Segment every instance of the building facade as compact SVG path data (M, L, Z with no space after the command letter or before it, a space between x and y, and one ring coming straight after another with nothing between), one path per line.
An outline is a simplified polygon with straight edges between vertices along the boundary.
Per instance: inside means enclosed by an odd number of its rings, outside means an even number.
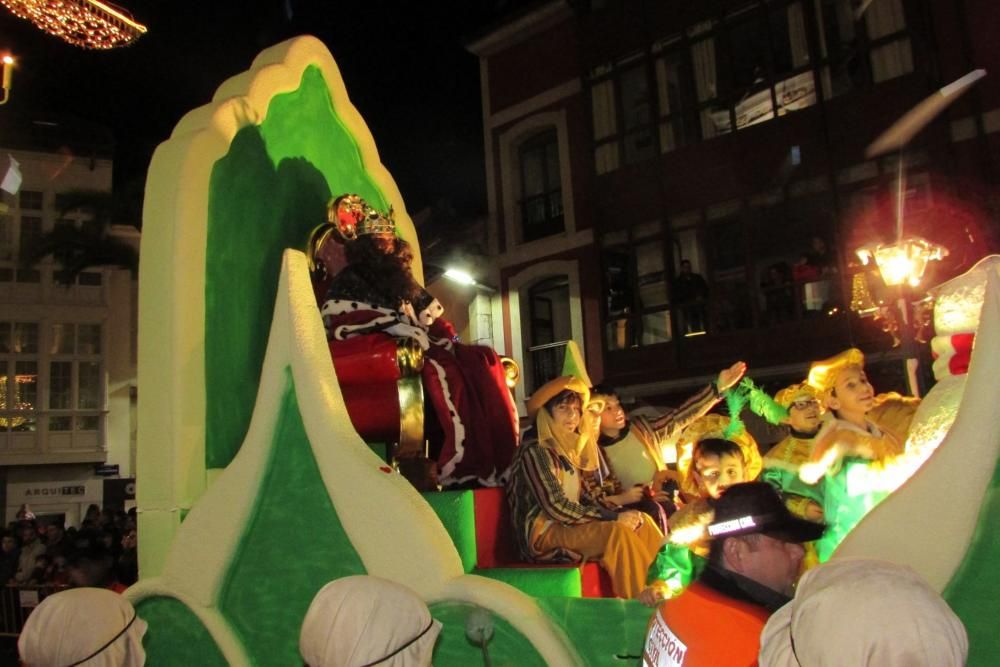
M15 194L3 192L4 211L0 218L0 475L6 521L11 521L20 505L26 502L39 517L62 515L67 524L78 524L88 504L105 502L105 482L109 477L124 480L133 477L135 460L136 332L136 281L128 269L88 268L68 286L58 279L61 266L49 257L33 266L25 259L40 236L61 227L85 228L95 222L81 210L62 212L61 195L76 190L111 192L113 162L99 153L75 154L68 143L60 150L0 149L5 171L12 157L23 179ZM138 248L139 231L131 226L113 226L110 234Z
M687 390L739 358L749 361L754 378L800 379L807 363L853 344L895 359L887 336L849 311L854 275L861 271L852 251L863 243L890 240L898 211L910 232L943 244L953 251L936 278L964 268L996 246L997 166L1000 153L1000 85L988 77L911 140L904 151L867 160L864 148L924 97L975 68L997 69L1000 53L992 33L1000 12L987 0L718 0L706 2L595 1L534 3L468 44L480 61L492 256L499 290L497 339L525 370L525 392L558 372L564 340L581 344L591 376L623 388L625 394L654 400Z

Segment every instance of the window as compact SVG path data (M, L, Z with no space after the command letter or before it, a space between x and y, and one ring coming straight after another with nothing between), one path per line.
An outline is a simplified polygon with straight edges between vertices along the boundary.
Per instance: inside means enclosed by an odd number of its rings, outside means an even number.
M698 227L702 217L701 211L693 211L673 216L670 220L674 272L673 281L673 290L676 306L678 335L688 337L706 334L708 327L707 308L710 296L707 283L703 277L707 265Z
M37 323L11 322L0 322L0 431L35 431L37 423L36 411L38 407L38 375L39 331Z
M20 256L25 258L35 247L38 240L42 235L42 218L34 216L21 216L19 248Z
M48 426L50 431L91 431L99 420L104 403L104 387L101 354L101 328L100 324L78 323L52 323L50 329L48 352L48 406L49 411Z
M81 229L83 233L91 236L100 237L102 234L103 226L99 220L92 218L87 218L82 220L81 225Z
M98 272L88 271L80 273L77 277L77 283L82 286L98 286L102 285L102 274Z
M602 240L605 247L603 254L606 290L605 307L605 346L609 351L668 342L673 338L670 305L670 294L666 264L666 241L659 221L631 228L624 233L606 235Z
M692 59L701 112L703 138L708 138L754 125L816 103L814 79L810 64L805 18L799 2L748 5L726 17L725 22L717 26L708 21L689 30L692 39Z
M103 421L106 387L103 368L101 325L92 323L54 323L43 325L36 322L7 322L0 322L0 448L5 442L6 434L42 431L52 434L66 433L68 438L77 433L99 431Z
M769 326L827 314L840 300L840 283L838 275L838 264L833 242L835 221L832 212L834 208L829 180L825 177L794 182L786 188L763 193L751 198L746 217L752 236L752 249L756 259L752 274L757 290L757 301L761 325Z
M689 29L691 60L697 101L699 109L699 119L702 138L707 139L727 131L731 125L728 110L713 111L718 105L719 92L717 63L714 36L701 37L705 33L711 31L714 22L704 22Z
M634 54L613 64L595 68L591 73L591 101L595 147L595 167L599 174L610 172L618 168L621 160L630 165L656 156L658 143L653 98L654 94L649 73L649 62L644 54Z
M522 241L532 241L564 231L564 226L558 142L555 130L548 130L524 142L519 149L519 158L521 181L521 203Z
M711 207L706 211L708 244L711 261L711 305L713 330L721 333L754 327L753 310L747 278L747 261L743 222L740 216L740 202L726 202Z
M655 52L662 49L655 61L655 68L660 121L659 126L660 152L665 153L690 142L693 137L692 122L688 116L688 112L693 103L689 93L690 83L686 75L687 67L683 52L679 47L680 38L676 37L653 47Z
M13 233L13 219L10 215L4 214L0 214L0 259L12 259L14 254Z
M664 154L687 143L737 131L817 104L817 85L828 99L854 88L867 87L913 71L913 59L902 0L877 0L868 4L850 0L758 0L745 3L726 15L690 25L682 32L656 41L647 50L595 68L589 73L593 124L595 172L599 175L653 156L657 148Z
M873 82L878 83L913 71L912 54L909 39L905 36L906 23L901 0L881 0L869 4L864 16L867 33L871 43L870 56Z
M657 152L654 144L652 120L652 105L650 89L644 61L639 61L637 64L623 70L620 75L622 107L624 158L626 164L632 164L652 157Z
M866 85L870 82L877 83L906 74L913 71L912 53L901 0L880 0L866 4L863 17L856 16L856 4L848 0L814 0L819 39L818 50L822 63L819 71L825 97L833 97Z
M613 80L609 78L592 83L591 92L593 130L595 145L595 166L597 174L603 174L613 171L619 167L619 152L617 140L617 115ZM599 77L611 71L610 67L599 68L592 73L592 77Z
M43 207L43 193L39 191L21 190L19 194L19 203L22 210L42 211Z
M41 282L41 271L34 269L29 269L17 268L15 272L15 281L19 283L34 284Z
M559 275L541 281L531 287L528 294L530 325L530 344L528 350L531 365L530 388L532 392L545 383L561 374L566 352L566 343L572 338L569 299L569 286L568 275Z

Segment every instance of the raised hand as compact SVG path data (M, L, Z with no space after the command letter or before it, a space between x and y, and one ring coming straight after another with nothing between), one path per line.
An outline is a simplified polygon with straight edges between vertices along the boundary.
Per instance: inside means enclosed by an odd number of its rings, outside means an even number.
M728 368L720 372L717 379L717 387L720 392L724 391L730 388L740 381L747 369L746 363L742 361L738 361Z

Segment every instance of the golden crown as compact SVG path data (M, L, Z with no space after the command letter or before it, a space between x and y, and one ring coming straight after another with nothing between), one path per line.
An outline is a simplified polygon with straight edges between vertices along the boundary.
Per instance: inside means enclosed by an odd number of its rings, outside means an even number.
M333 199L328 206L328 222L333 225L338 237L341 242L352 241L363 235L384 234L395 234L395 225L393 211L390 206L388 214L384 215L370 205L362 198L355 194L345 194Z

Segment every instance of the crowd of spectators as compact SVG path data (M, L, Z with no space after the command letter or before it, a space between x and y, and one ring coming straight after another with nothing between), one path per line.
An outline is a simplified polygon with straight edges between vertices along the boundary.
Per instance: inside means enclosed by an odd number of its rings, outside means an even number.
M39 520L25 507L3 532L0 559L0 579L6 585L54 590L82 587L105 588L120 592L137 580L137 545L135 512L106 508L91 504L79 526L65 526L61 520Z

